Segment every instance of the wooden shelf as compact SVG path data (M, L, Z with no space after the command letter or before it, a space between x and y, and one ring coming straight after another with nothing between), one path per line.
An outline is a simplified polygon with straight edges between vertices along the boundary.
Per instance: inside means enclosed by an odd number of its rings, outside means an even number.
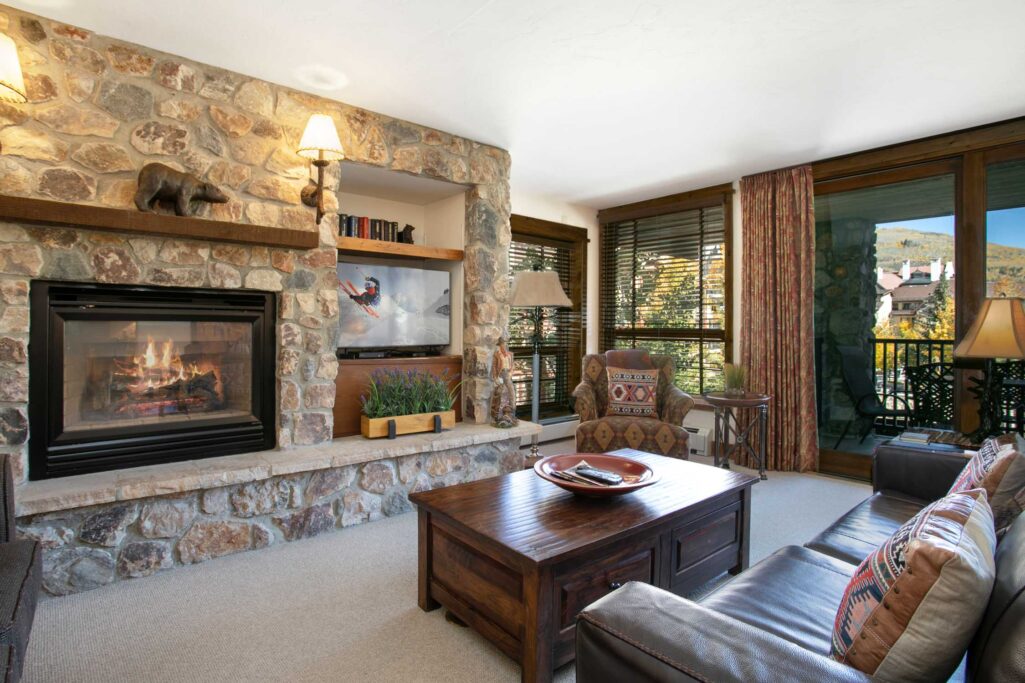
M294 249L313 249L319 245L319 233L315 230L308 231L142 212L138 211L0 195L0 219L38 224L56 225L122 233L145 234L176 238L192 239Z
M339 253L392 257L442 260L449 261L463 261L464 250L433 247L421 245L339 236L336 241Z

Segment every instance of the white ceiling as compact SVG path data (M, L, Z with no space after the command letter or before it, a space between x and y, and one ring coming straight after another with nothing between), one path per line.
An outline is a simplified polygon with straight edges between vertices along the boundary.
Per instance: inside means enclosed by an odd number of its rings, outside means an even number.
M515 190L598 208L737 179L741 175L1009 118L1025 114L1025 0L623 0L173 0L29 0L10 4L102 33L330 97L510 149Z

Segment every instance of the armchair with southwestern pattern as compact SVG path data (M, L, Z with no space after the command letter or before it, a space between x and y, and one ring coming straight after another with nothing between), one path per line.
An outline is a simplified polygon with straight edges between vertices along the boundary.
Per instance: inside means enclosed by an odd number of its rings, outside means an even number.
M572 393L580 422L576 432L576 451L583 453L601 453L627 448L684 459L689 457L688 434L682 427L684 418L694 405L694 399L674 385L675 363L670 355L651 355L639 349L585 355L582 362L582 380ZM656 395L657 418L619 415L608 415L608 366L628 368L658 368L659 374Z

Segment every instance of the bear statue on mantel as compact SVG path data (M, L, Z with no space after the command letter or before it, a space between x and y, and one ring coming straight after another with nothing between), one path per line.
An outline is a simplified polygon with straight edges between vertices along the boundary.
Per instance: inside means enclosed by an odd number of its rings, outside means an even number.
M214 185L203 181L194 175L182 172L161 163L148 163L140 170L137 189L134 200L138 210L151 213L159 202L165 202L173 204L176 216L189 216L194 215L193 201L202 201L213 203L226 203L229 199L227 195Z

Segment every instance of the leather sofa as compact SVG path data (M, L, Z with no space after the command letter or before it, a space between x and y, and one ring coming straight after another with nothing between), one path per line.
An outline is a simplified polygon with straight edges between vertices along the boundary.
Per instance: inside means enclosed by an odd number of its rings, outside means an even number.
M869 681L871 677L828 657L834 619L845 588L860 561L921 508L945 494L967 461L962 454L890 446L879 448L873 462L873 495L851 510L803 547L786 546L695 602L642 583L629 583L589 606L578 616L576 648L577 680L583 683L623 681L788 681L818 683L829 681ZM966 679L970 681L1025 681L1025 518L1022 514L1000 542L996 556L997 578L985 615L967 653Z
M13 486L13 479L8 455L0 453L0 542L0 679L5 683L12 683L20 679L42 581L41 554L39 544L33 540L16 540Z

